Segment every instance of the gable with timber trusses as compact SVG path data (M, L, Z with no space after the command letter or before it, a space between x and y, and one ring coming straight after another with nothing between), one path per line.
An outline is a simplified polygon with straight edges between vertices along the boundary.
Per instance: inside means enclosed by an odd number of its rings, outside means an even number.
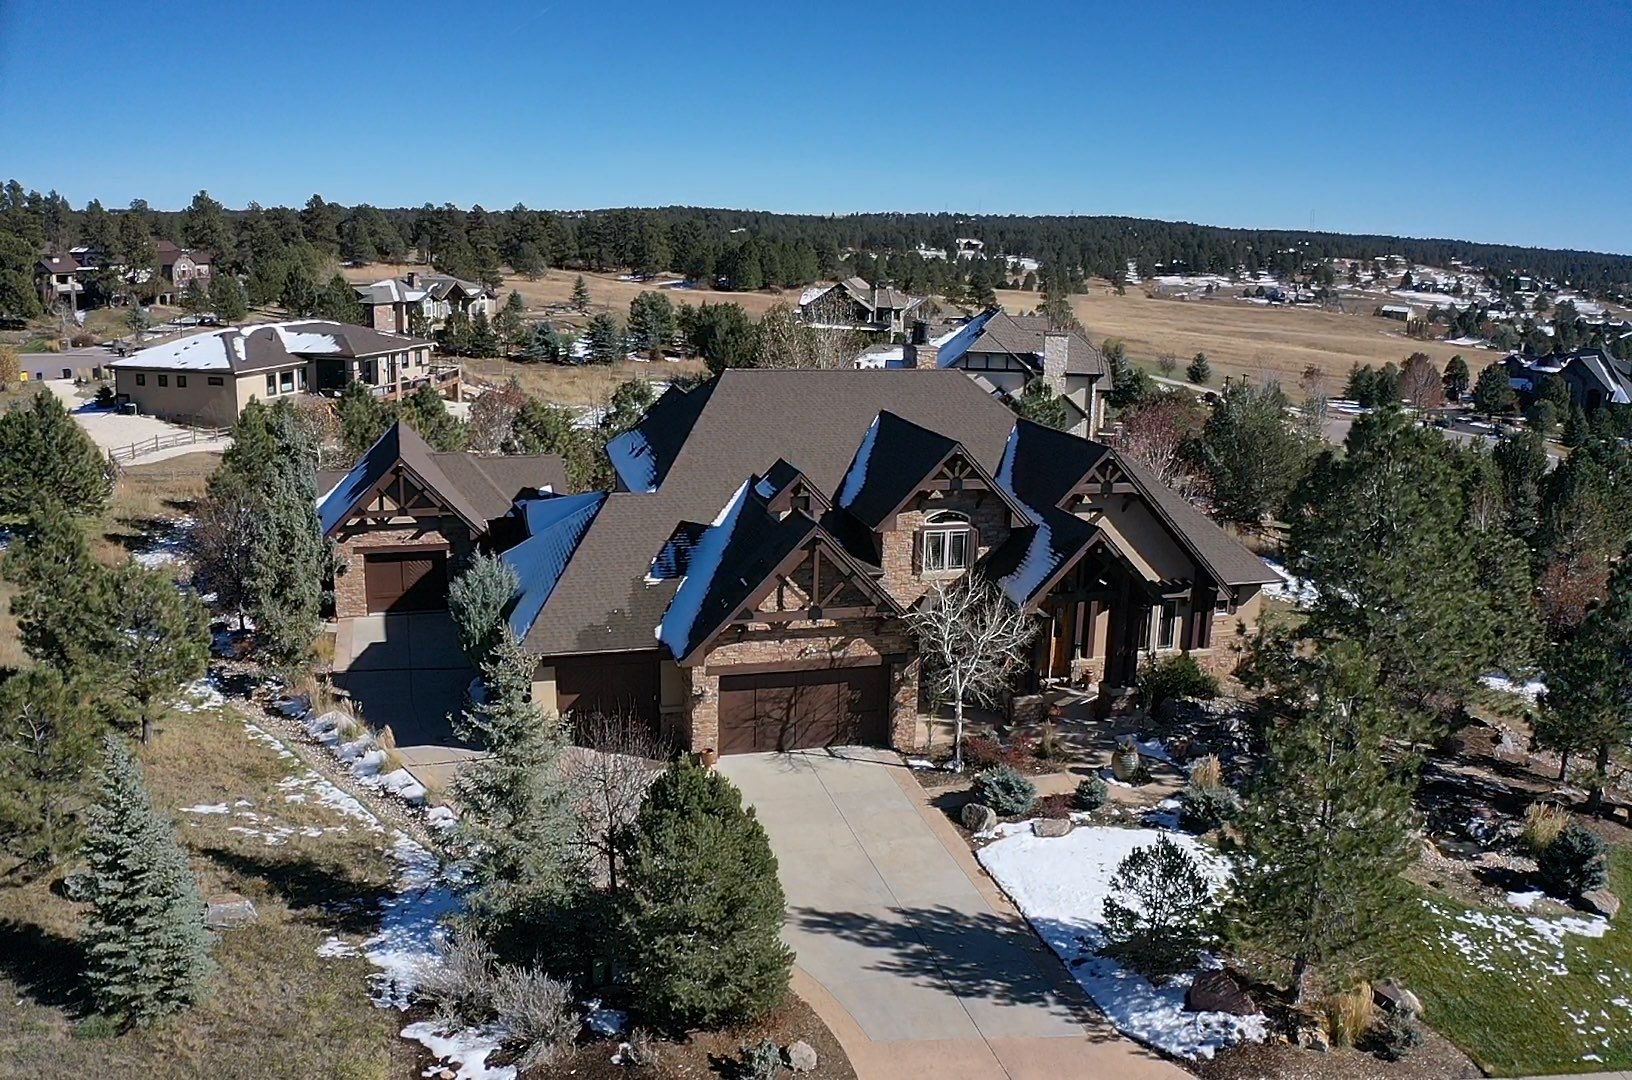
M1140 498L1140 490L1114 455L1107 454L1100 458L1065 496L1061 503L1061 508L1080 515L1087 515L1094 509L1113 497Z
M341 527L348 533L361 529L414 521L432 524L446 517L462 520L464 516L443 497L399 462L378 480L373 487L357 500L342 520ZM479 523L464 521L466 528L477 528Z
M796 553L797 561L779 568L749 598L758 597L756 604L745 604L733 621L773 623L830 620L890 614L888 600L865 575L857 573L851 560L841 557L826 540L817 537Z

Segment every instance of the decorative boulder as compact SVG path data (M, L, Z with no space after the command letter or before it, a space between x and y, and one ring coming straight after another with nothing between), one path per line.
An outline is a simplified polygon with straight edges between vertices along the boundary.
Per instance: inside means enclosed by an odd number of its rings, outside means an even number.
M1330 1039L1324 1027L1318 1025L1299 1030L1297 1037L1297 1043L1300 1047L1324 1054L1331 1050Z
M89 902L93 899L95 888L95 878L88 869L77 869L66 874L61 880L61 891L63 896L74 902Z
M807 1042L800 1040L789 1045L785 1050L785 1056L789 1070L797 1074L813 1072L816 1068L818 1063L818 1056L816 1050Z
M251 901L235 894L228 894L207 903L204 921L207 928L214 929L233 929L256 921L258 913Z
M1617 895L1608 889L1596 889L1583 892L1580 898L1582 905L1588 910L1607 919L1614 919L1621 905L1621 901Z
M1035 836L1042 838L1062 837L1070 833L1073 827L1073 822L1068 818L1039 818L1032 821L1032 830Z
M971 802L964 805L960 815L964 827L973 833L983 833L995 828L998 820L996 812L991 808L979 802Z
M1375 1004L1388 1012L1401 1013L1412 1016L1420 1016L1423 1011L1420 999L1411 991L1392 979L1384 979L1373 984L1373 996Z
M1185 995L1184 1010L1195 1012L1218 1012L1239 1016L1257 1015L1259 1010L1250 994L1226 972L1219 970L1205 970L1197 973Z

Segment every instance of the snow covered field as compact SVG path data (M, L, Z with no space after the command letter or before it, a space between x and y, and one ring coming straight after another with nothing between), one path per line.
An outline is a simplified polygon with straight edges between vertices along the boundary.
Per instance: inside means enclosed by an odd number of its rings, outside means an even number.
M1210 1058L1218 1049L1243 1041L1262 1041L1265 1036L1264 1018L1183 1011L1183 1001L1191 976L1180 976L1160 988L1099 952L1103 939L1103 906L1116 865L1134 849L1152 845L1164 834L1198 858L1213 880L1223 882L1228 872L1219 856L1182 832L1081 825L1062 838L1034 837L1028 823L999 827L999 838L976 852L980 861L1116 1027L1125 1034L1174 1055L1192 1059Z

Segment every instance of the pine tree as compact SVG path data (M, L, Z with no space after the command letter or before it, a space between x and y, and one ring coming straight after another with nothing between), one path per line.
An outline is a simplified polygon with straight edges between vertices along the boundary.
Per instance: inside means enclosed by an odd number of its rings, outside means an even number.
M1535 722L1535 738L1538 745L1559 752L1563 758L1561 772L1567 769L1571 753L1590 750L1596 755L1591 803L1597 807L1602 801L1612 755L1632 741L1632 559L1624 558L1611 577L1607 601L1591 611L1574 634L1554 647L1546 667L1546 690L1540 715Z
M1459 402L1468 391L1471 375L1466 360L1459 354L1455 354L1448 360L1443 376L1443 385L1445 397L1452 402Z
M24 868L47 868L71 850L76 844L104 724L87 682L68 679L48 664L14 674L0 684L0 850L18 859Z
M103 568L93 558L82 526L61 504L53 500L42 504L30 517L19 540L0 565L4 578L18 587L10 606L24 651L37 663L54 665L66 672L85 670L101 664L103 658L94 643L99 632L98 606L90 601L99 586Z
M546 716L532 700L532 680L537 661L507 632L482 665L482 698L454 722L455 735L485 748L487 754L458 771L452 793L462 812L449 844L469 869L464 919L502 953L513 954L549 932L551 924L564 919L584 875L575 852L571 796L561 767L567 737L559 718Z
M209 299L210 309L218 321L224 324L232 324L242 322L248 315L248 300L243 287L236 276L223 269L218 269L212 274L209 289Z
M472 320L468 345L469 355L480 358L491 357L498 354L500 344L498 335L495 331L485 311L478 311Z
M1509 413L1517 406L1517 396L1510 383L1505 367L1499 362L1488 365L1480 372L1475 382L1473 392L1473 405L1481 413L1490 416Z
M622 920L623 939L635 1002L645 1015L676 1029L747 1022L766 1014L787 992L792 955L779 939L785 901L768 839L753 812L743 807L740 792L723 776L682 757L654 781L626 843Z
M196 880L171 825L153 808L140 767L116 736L106 739L97 802L88 815L84 853L92 879L92 904L84 937L89 964L88 979L98 1009L132 1024L144 1024L192 1005L201 997L214 966L208 955L209 936L203 922L204 908Z
M433 386L422 384L400 403L399 418L410 425L436 450L446 452L461 449L465 443L466 433L464 422L449 412L445 400Z
M585 331L589 361L596 363L610 363L623 358L625 347L623 332L614 316L608 312L601 312L592 317Z
M0 517L21 516L50 501L62 502L74 514L92 516L105 512L112 490L111 474L102 453L54 394L44 390L35 393L26 407L0 412Z
M1011 407L1023 418L1048 427L1064 430L1070 426L1071 414L1064 399L1055 393L1043 378L1034 378L1025 385L1020 395L1010 399Z
M1298 1004L1312 1001L1320 991L1350 987L1355 979L1380 974L1392 954L1409 936L1412 915L1420 910L1413 888L1400 875L1414 861L1411 762L1401 760L1395 742L1401 726L1378 690L1376 669L1356 644L1343 641L1312 657L1285 659L1289 676L1259 703L1266 715L1267 758L1236 821L1242 840L1231 856L1235 885L1231 925L1241 944L1287 966Z
M387 403L376 397L366 385L354 381L346 384L336 401L335 410L340 422L341 440L348 455L359 456L371 447L385 431L393 419L392 411Z
M576 310L582 313L588 313L591 301L591 297L585 280L582 275L578 275L574 282L571 295L571 306Z
M1198 352L1186 368L1186 377L1188 381L1194 384L1203 386L1209 384L1211 377L1211 370L1209 361L1205 352Z
M504 611L520 585L515 569L498 557L478 552L448 587L448 608L463 650L473 665L481 668L501 641L505 627Z
M138 722L141 741L148 742L154 725L173 699L179 685L204 675L209 651L208 613L195 594L178 590L170 573L129 562L105 572L94 601L100 630L95 641L100 650L111 690L118 696L121 711Z
M1212 484L1215 515L1227 521L1256 528L1266 517L1277 514L1304 472L1314 448L1311 437L1291 422L1288 412L1289 401L1277 383L1255 385L1240 381L1227 382L1203 427L1197 444L1201 463Z
M251 588L247 606L255 622L257 646L276 664L293 665L303 659L317 632L328 552L316 514L316 494L310 445L292 409L281 406L270 413L270 428L277 447L264 484L264 507L253 534Z

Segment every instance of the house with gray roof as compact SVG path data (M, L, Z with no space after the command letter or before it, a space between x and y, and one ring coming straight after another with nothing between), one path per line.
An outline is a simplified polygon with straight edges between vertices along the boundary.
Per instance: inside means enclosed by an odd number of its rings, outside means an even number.
M293 320L227 327L183 337L144 348L109 364L118 402L133 405L142 413L180 422L219 427L230 426L252 399L268 403L291 394L337 393L349 383L360 382L381 397L395 399L427 383L446 395L459 394L459 366L432 361L432 342L351 324L320 320Z
M889 286L872 285L860 277L852 276L832 285L812 288L803 294L797 307L798 316L807 324L824 329L852 331L873 334L903 334L925 298L911 295Z
M1110 699L1132 686L1141 659L1184 652L1213 668L1230 662L1229 640L1256 625L1263 585L1279 580L1273 570L1152 475L1101 443L1024 421L963 372L939 367L881 370L730 370L697 388L667 390L642 421L607 447L618 479L612 492L524 492L480 541L515 568L519 584L504 611L511 631L539 658L533 693L542 707L564 713L614 713L638 720L678 746L729 753L863 743L921 750L931 736L919 690L919 657L906 614L964 575L981 575L1037 620L1039 632L1019 694L1053 681L1096 686ZM461 511L455 498L426 499L426 491L475 485L432 454L410 462L401 437L369 453L321 510L325 522L357 511L352 489L380 492L383 461L404 461L410 481L390 508L448 513L464 522L497 509L508 488L496 484L485 505Z
M405 334L421 323L427 332L440 328L450 315L457 312L473 320L478 313L492 319L497 313L496 293L484 285L446 275L410 272L405 275L354 287L360 302L368 313L370 324L376 330Z
M1571 353L1540 357L1523 354L1511 354L1502 360L1514 389L1527 398L1537 395L1548 378L1559 378L1568 386L1572 402L1590 413L1605 405L1632 405L1632 361L1620 359L1601 349L1590 349Z

